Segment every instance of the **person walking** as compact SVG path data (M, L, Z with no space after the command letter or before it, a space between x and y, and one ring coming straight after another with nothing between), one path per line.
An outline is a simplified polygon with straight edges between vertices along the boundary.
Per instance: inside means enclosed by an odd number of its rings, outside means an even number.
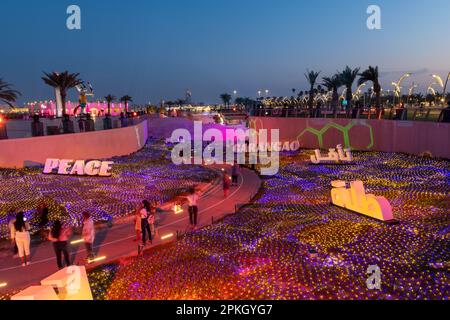
M18 248L18 254L22 261L22 266L29 265L31 261L30 258L30 241L31 241L29 232L30 228L29 224L24 216L24 212L19 212L16 216L15 222L13 224L11 232L11 239L15 239L16 244Z
M18 257L18 248L15 239L14 239L12 231L14 227L15 218L16 214L13 212L16 210L11 210L8 215L8 227L10 234L11 243L13 247L12 249L13 253L13 257L16 258Z
M443 109L439 117L439 122L448 123L450 123L450 99L447 104L447 107Z
M152 240L155 236L156 232L155 227L155 221L157 210L157 202L155 201L151 202L150 211L148 218L148 222L150 230L151 238L150 240L152 241Z
M135 227L136 237L134 241L135 242L140 241L142 237L142 230L141 215L140 210L141 212L142 207L138 207L136 210L135 215Z
M142 245L145 246L147 242L147 234L151 245L152 243L152 236L151 232L148 217L149 219L151 209L150 207L150 203L146 200L142 201L143 207L140 212L141 216L141 220L142 238Z
M67 267L71 265L68 249L67 249L69 237L70 239L71 232L70 228L64 227L63 226L60 220L56 220L54 223L52 228L48 236L48 240L52 242L57 261L57 265L59 269L63 269L62 257L64 257L65 265Z
M82 233L83 239L87 253L87 260L90 260L96 257L95 256L93 249L93 245L95 240L95 232L94 223L89 212L84 212L83 215L83 226Z
M238 179L240 172L240 166L236 160L235 159L232 169L232 185L234 186L238 186Z
M197 227L198 217L198 204L199 196L195 188L192 187L190 190L190 194L186 197L188 202L188 207L190 222L191 226L195 229Z
M49 214L49 210L46 204L45 203L41 203L38 208L37 211L39 219L39 223L38 228L39 226L39 232L42 240L44 240L48 238L48 234L47 225L49 222L49 217L48 219Z
M223 185L224 197L227 198L228 198L229 191L231 186L231 179L227 172L225 171L224 170L223 177Z

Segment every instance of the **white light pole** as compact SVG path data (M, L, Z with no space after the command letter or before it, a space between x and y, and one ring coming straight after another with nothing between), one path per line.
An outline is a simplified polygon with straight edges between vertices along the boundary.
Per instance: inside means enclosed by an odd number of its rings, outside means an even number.
M401 105L401 85L404 80L412 75L411 73L405 73L398 81L398 82L392 84L396 87L396 90L398 94L399 98L399 102Z

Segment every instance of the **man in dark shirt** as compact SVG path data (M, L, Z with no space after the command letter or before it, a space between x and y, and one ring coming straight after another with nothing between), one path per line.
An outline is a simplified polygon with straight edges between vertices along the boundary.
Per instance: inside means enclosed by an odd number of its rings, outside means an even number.
M446 123L450 123L450 101L449 99L447 107L443 110L440 116L441 120L442 118L441 122Z

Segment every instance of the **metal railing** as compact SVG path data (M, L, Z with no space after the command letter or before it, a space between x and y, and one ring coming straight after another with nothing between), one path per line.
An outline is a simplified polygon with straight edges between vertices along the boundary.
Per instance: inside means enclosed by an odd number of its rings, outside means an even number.
M438 122L442 121L445 112L449 112L448 109L438 108L420 108L416 107L400 108L384 108L379 112L374 108L369 108L365 109L359 108L355 108L348 110L341 110L335 111L316 109L311 110L303 108L281 107L282 108L263 107L259 107L253 110L251 114L253 116L268 117L284 117L288 118L292 117L299 118L314 118L357 119L387 120L422 121Z

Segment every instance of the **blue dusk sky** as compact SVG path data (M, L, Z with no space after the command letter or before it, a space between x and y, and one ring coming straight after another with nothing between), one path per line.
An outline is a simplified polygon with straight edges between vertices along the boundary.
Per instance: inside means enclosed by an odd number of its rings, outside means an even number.
M405 72L414 72L404 87L416 82L423 91L432 81L430 74L439 73L443 78L450 69L450 0L313 0L114 0L0 0L0 26L2 31L0 51L0 77L22 92L21 101L53 99L52 90L41 81L42 72L67 70L81 73L81 78L93 84L98 99L109 93L119 96L126 94L133 96L136 103L158 102L162 99L170 100L184 97L185 89L191 89L195 102L217 103L221 93L237 90L240 96L255 97L258 90L269 89L273 96L291 95L291 89L305 90L307 86L303 75L307 68L320 71L325 77L347 66L362 67L378 65L382 74L381 80L385 88ZM381 7L382 30L371 30L366 27L367 8L371 3ZM67 8L71 3L81 7L81 30L68 30L66 26Z

